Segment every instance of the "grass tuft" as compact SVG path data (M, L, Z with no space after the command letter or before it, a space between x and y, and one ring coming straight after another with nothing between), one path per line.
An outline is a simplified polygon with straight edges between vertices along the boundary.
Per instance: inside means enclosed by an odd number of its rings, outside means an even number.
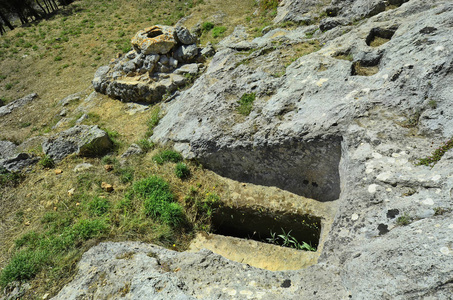
M239 107L237 109L238 113L243 114L241 115L248 116L251 112L253 107L253 103L255 99L256 95L255 93L244 93L241 98L238 102L239 103Z
M161 165L165 163L166 162L170 162L177 163L183 160L183 158L181 154L175 151L171 150L163 150L156 154L157 155L153 156L153 160L158 164Z

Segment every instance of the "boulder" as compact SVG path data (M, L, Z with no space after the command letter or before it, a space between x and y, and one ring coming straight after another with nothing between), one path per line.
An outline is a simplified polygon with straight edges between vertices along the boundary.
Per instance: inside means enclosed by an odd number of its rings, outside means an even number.
M348 23L348 21L346 18L340 17L333 17L331 18L326 18L322 20L321 21L319 25L320 30L324 32L332 29L338 26L345 25L349 24Z
M112 148L113 144L106 132L100 129L97 125L93 126L83 125L78 125L59 133L51 137L42 143L43 152L57 162L60 161L67 156L71 154L77 154L81 156L95 156L104 154Z
M132 38L131 42L133 47L138 53L142 53L146 55L151 54L165 54L169 52L177 43L175 36L175 31L173 27L169 26L156 25L147 28L136 33L136 35Z

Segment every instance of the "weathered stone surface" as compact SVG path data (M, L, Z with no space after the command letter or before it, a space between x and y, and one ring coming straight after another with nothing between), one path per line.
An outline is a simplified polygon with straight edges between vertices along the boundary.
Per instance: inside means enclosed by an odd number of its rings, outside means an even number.
M175 30L176 36L178 40L179 41L183 44L188 45L195 44L197 40L197 37L191 34L189 30L187 28L183 27L176 27Z
M16 150L17 146L13 143L9 141L0 141L0 159L3 159L11 157L16 153Z
M309 195L316 201L336 207L335 218L326 236L318 263L305 269L283 272L272 272L229 261L205 250L195 253L179 253L149 245L134 243L103 243L87 252L79 265L80 270L74 281L62 290L56 299L72 299L79 297L103 298L111 291L118 291L128 283L131 288L128 297L139 300L142 294L153 298L262 299L450 299L452 294L453 255L452 190L453 155L450 149L433 168L415 165L419 158L429 156L434 149L453 136L453 109L451 105L453 80L452 33L453 5L450 1L436 0L432 1L412 0L395 9L381 12L346 32L340 25L325 33L317 32L316 37L324 44L321 50L301 57L288 66L284 75L275 77L268 70L280 56L268 45L277 40L290 45L306 40L307 29L269 31L265 36L246 43L259 48L249 55L243 55L236 49L244 49L239 30L220 47L207 70L190 89L183 91L163 106L164 116L154 130L153 141L171 145L187 157L195 158L216 172L232 178L279 187L293 193ZM377 1L334 1L330 5L339 7L338 16L353 19L371 15ZM369 46L367 40L375 28L397 28L389 41L376 47ZM244 116L237 114L238 101L244 93L255 93L256 97L250 115ZM305 2L311 10L319 1L296 1L282 1L282 7L298 4L296 16L303 12ZM377 68L371 77L354 68L358 63L361 68ZM108 276L104 288L92 288L103 274ZM123 254L135 252L131 260L120 259ZM404 216L412 222L403 227L400 216ZM258 201L268 201L266 192Z
M56 161L60 161L67 156L74 153L83 156L90 156L103 154L110 150L113 144L105 131L101 130L98 126L77 125L67 130L53 136L48 139L42 144L43 152Z
M14 110L22 107L26 105L37 98L39 96L35 93L26 96L22 98L16 100L4 106L0 106L0 117L4 116L11 113Z
M24 170L32 166L38 162L40 158L30 156L29 154L25 153L20 153L16 155L15 156L4 159L0 159L0 169L5 169L10 172L19 172Z
M165 54L169 52L176 44L175 35L175 31L173 27L169 26L155 25L140 31L132 38L131 42L133 47L138 53L142 53L146 55L151 54Z
M129 146L129 147L121 156L121 158L126 158L133 155L139 155L139 154L143 153L143 151L140 147L140 146L134 143Z
M192 45L182 45L175 50L174 54L174 58L179 61L186 62L192 62L197 55L198 57L199 51L198 47L194 44L190 44Z
M332 29L338 26L342 25L346 25L349 23L347 19L346 18L338 17L335 17L331 18L327 18L320 21L319 27L321 31L327 31Z

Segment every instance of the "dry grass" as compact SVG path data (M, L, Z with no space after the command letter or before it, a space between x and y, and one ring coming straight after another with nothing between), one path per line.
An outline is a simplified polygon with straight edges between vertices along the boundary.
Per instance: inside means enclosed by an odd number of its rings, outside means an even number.
M389 39L388 39L376 36L370 44L371 47L378 47L388 42L389 41L391 40Z

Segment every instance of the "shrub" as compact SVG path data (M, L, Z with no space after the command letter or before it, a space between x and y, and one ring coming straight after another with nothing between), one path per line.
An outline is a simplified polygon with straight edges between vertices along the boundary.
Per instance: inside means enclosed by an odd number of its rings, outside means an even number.
M175 167L175 173L178 178L183 179L188 178L190 175L190 171L186 164L182 163L178 163Z
M223 34L227 29L227 28L223 26L218 26L220 27L214 27L212 30L212 34L213 38L217 38L223 35Z
M261 0L259 3L260 7L265 10L272 10L277 8L279 0Z
M401 226L405 226L411 223L412 222L412 218L408 215L405 212L405 214L397 218L396 223L397 225Z
M182 161L183 158L181 154L175 151L171 150L163 150L154 156L153 155L153 159L156 163L161 165L162 164L165 162L172 162L177 163L181 161Z
M444 144L435 150L431 155L425 158L418 159L418 161L415 165L422 165L429 166L433 167L443 156L446 152L452 148L453 148L453 138L444 143Z
M53 168L55 165L55 163L53 159L47 155L43 156L39 162L39 164L44 168Z
M254 102L256 95L255 93L244 93L241 98L238 102L239 103L239 107L237 109L238 113L239 113L245 116L248 116L252 110L253 106L253 102Z
M204 22L202 25L202 30L206 32L207 32L214 28L214 24L210 22Z
M14 172L10 172L5 169L1 167L0 168L0 187L9 186L15 187L16 186L24 179L24 175L20 173Z
M107 199L98 197L96 195L88 204L88 209L91 215L96 216L101 216L107 213L110 207L110 203Z

